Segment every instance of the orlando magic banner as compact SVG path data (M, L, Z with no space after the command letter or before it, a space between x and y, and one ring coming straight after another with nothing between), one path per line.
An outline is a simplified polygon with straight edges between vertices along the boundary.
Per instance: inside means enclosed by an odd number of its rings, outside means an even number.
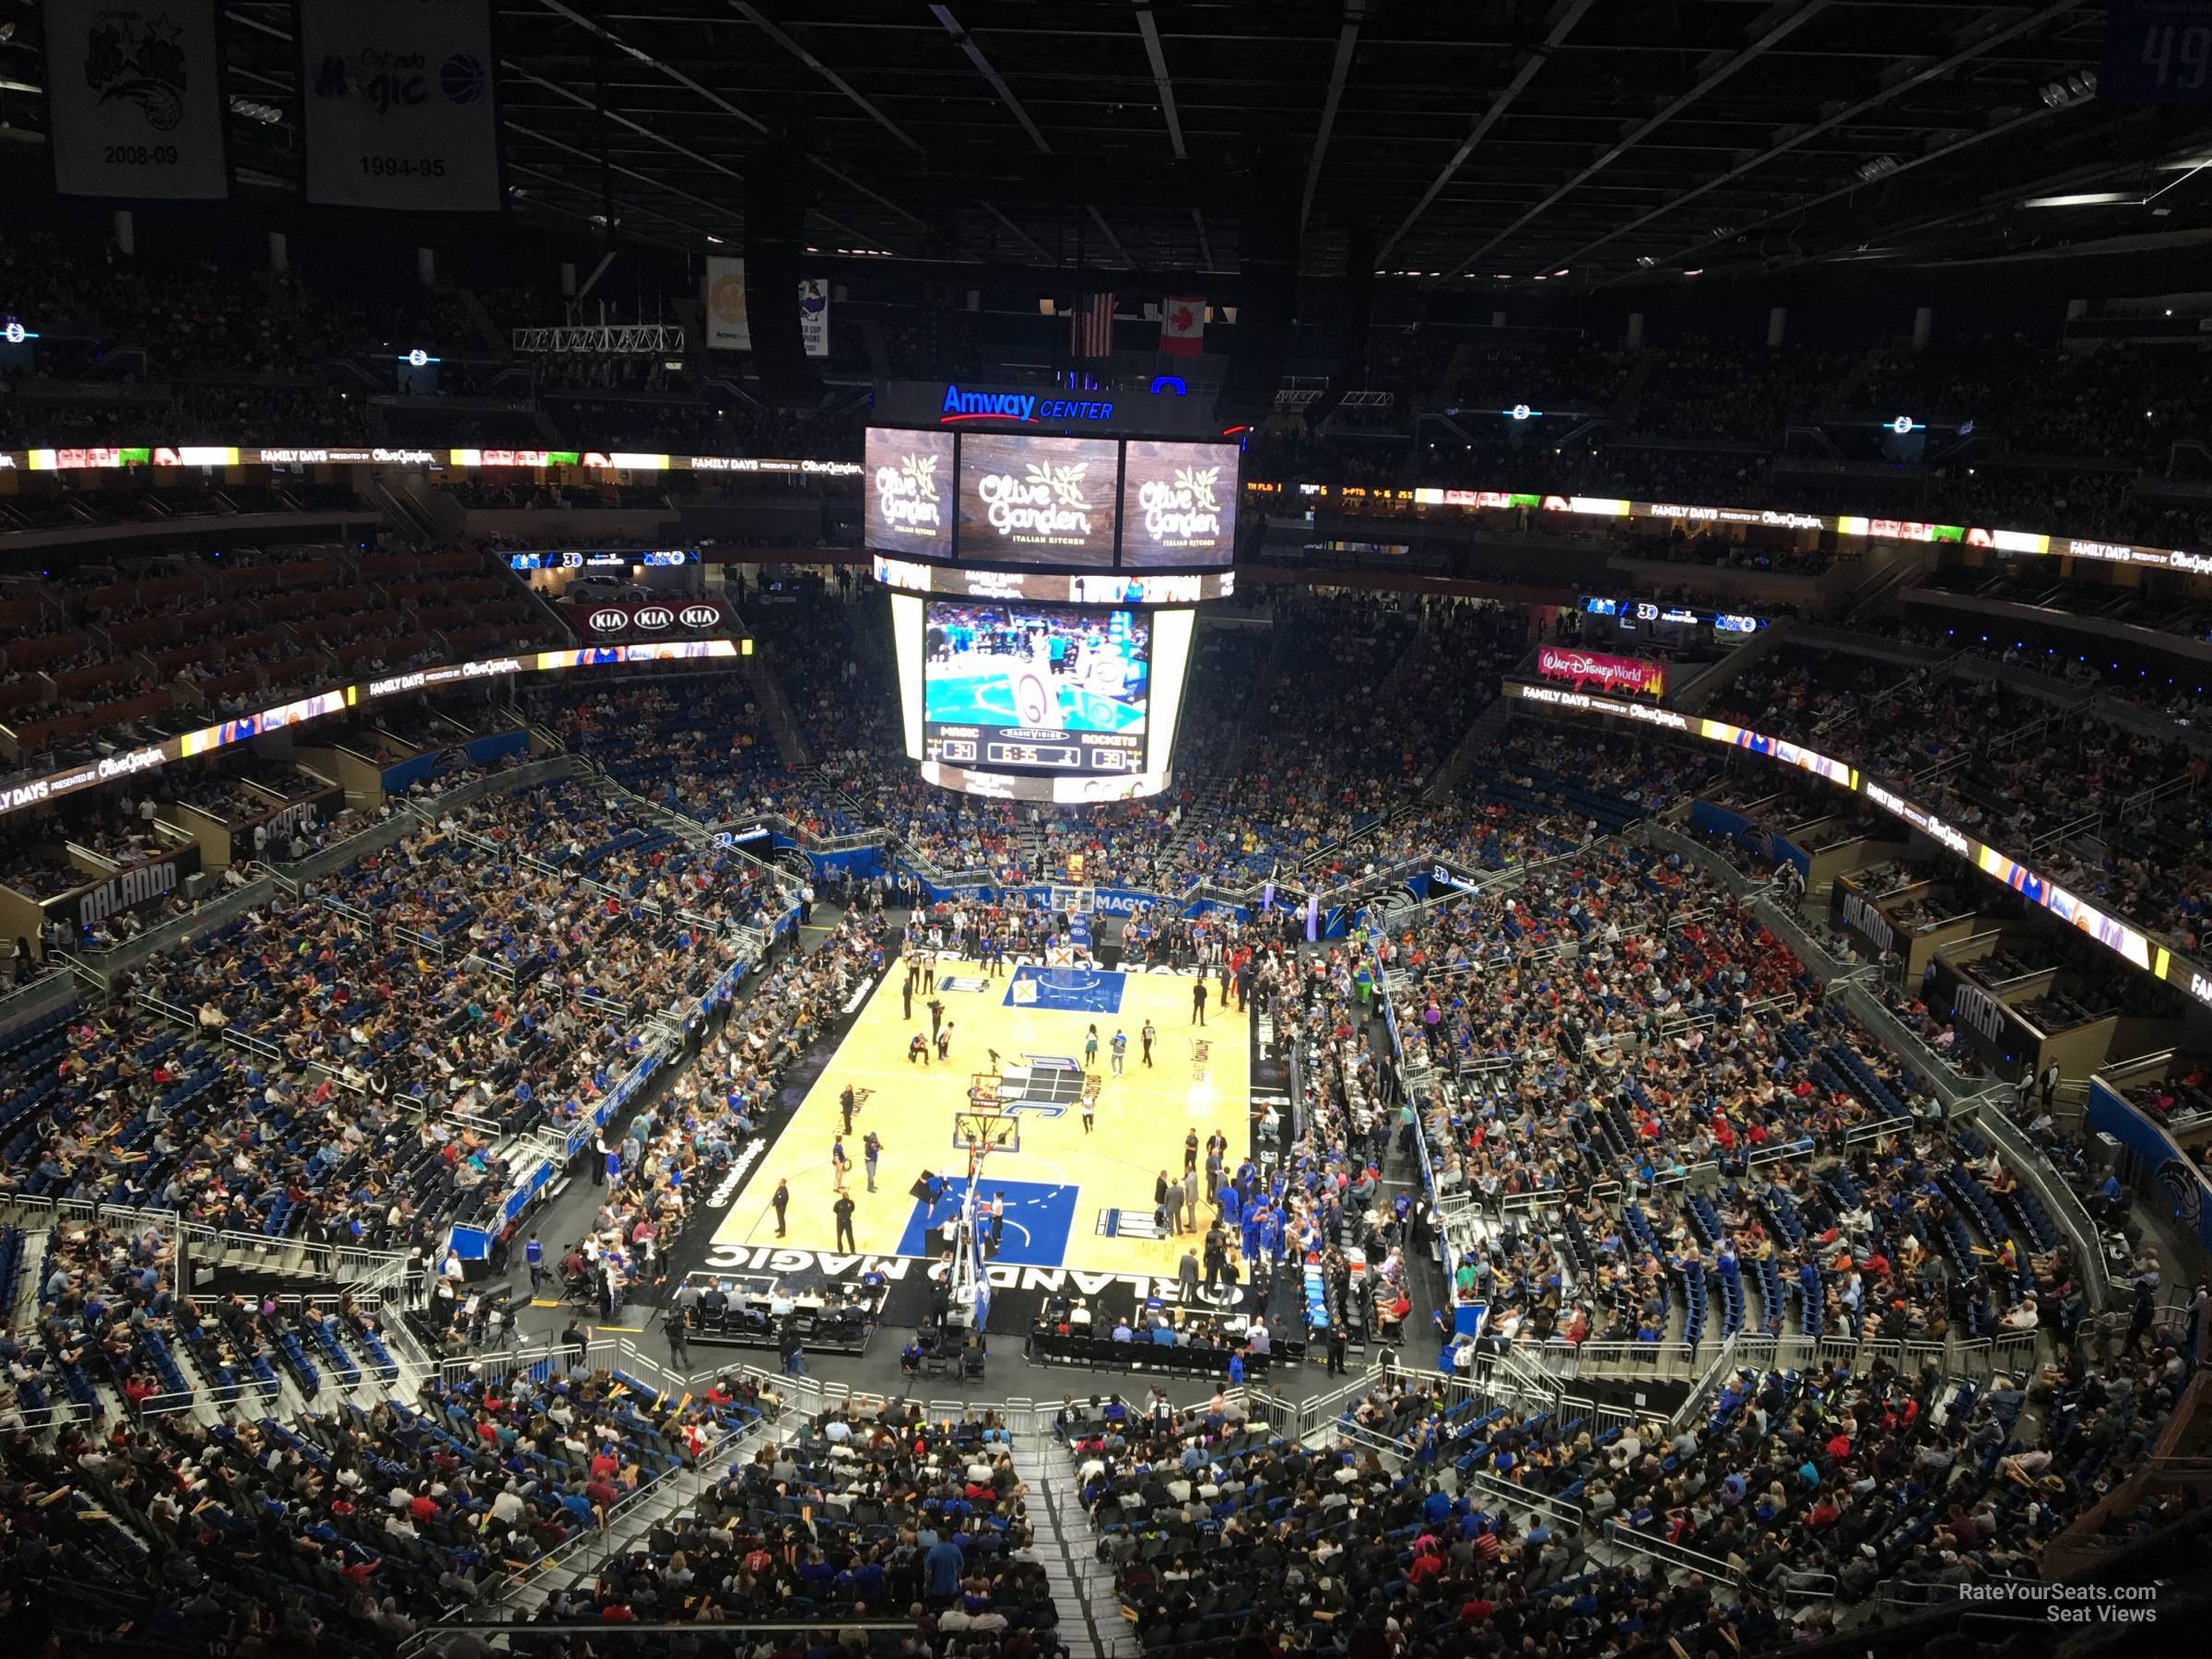
M295 15L301 63L304 194L314 205L412 212L497 212L502 206L496 66L488 0L296 0Z
M805 355L810 358L826 358L830 355L829 328L830 294L828 281L823 278L802 278L798 286L798 300L800 311L800 328Z
M216 0L155 0L150 5L106 0L48 0L43 8L52 147L56 190L65 194L171 200L222 200L230 194L226 143L221 52Z

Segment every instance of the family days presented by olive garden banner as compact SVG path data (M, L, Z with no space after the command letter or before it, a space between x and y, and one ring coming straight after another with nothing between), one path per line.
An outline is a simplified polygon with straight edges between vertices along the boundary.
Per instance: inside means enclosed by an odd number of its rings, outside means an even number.
M216 0L154 0L147 4L117 4L108 0L47 0L43 7L48 103L55 186L60 194L120 198L213 201L229 196L219 18Z
M488 0L296 0L294 17L300 58L304 196L312 205L410 212L499 212L504 205L500 173L497 71Z

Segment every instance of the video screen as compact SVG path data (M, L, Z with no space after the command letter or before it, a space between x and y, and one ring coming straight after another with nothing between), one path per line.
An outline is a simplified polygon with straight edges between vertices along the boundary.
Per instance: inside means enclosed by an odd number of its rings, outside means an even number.
M1227 565L1231 561L1235 543L1239 448L1233 444L1133 441L1126 444L1122 502L1122 562L1123 567Z
M1115 441L994 433L967 433L960 445L959 550L962 559L1018 561L1041 559L1053 565L1111 567L1114 560L1118 446Z
M935 559L949 558L952 550L954 469L954 438L952 433L869 427L865 440L865 536L868 548Z
M924 759L964 767L1134 775L1145 767L1151 661L1151 622L1144 613L1130 610L1082 611L1045 606L932 601L926 605L923 641Z

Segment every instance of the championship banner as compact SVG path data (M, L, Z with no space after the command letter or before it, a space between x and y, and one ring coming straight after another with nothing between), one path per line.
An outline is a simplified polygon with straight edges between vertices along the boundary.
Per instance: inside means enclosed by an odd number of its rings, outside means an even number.
M1546 678L1570 681L1579 689L1593 683L1602 690L1616 694L1664 696L1665 686L1665 668L1663 663L1584 651L1576 647L1541 646L1537 670Z
M496 65L488 0L295 0L294 17L301 65L304 198L312 205L406 212L499 212L502 207Z
M799 282L800 331L806 357L827 359L830 354L829 333L830 295L827 279L806 278Z
M705 347L710 349L749 351L751 347L744 259L712 255L705 260L702 303L705 324Z
M50 0L43 7L51 143L56 191L65 194L127 198L214 201L230 195L217 0L153 0L146 5L99 0Z

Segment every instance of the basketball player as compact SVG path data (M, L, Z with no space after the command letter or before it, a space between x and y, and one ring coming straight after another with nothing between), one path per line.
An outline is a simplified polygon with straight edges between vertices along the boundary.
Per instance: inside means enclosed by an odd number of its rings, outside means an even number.
M1086 1088L1081 1100L1082 1128L1085 1134L1089 1135L1093 1132L1096 1098L1096 1091Z

